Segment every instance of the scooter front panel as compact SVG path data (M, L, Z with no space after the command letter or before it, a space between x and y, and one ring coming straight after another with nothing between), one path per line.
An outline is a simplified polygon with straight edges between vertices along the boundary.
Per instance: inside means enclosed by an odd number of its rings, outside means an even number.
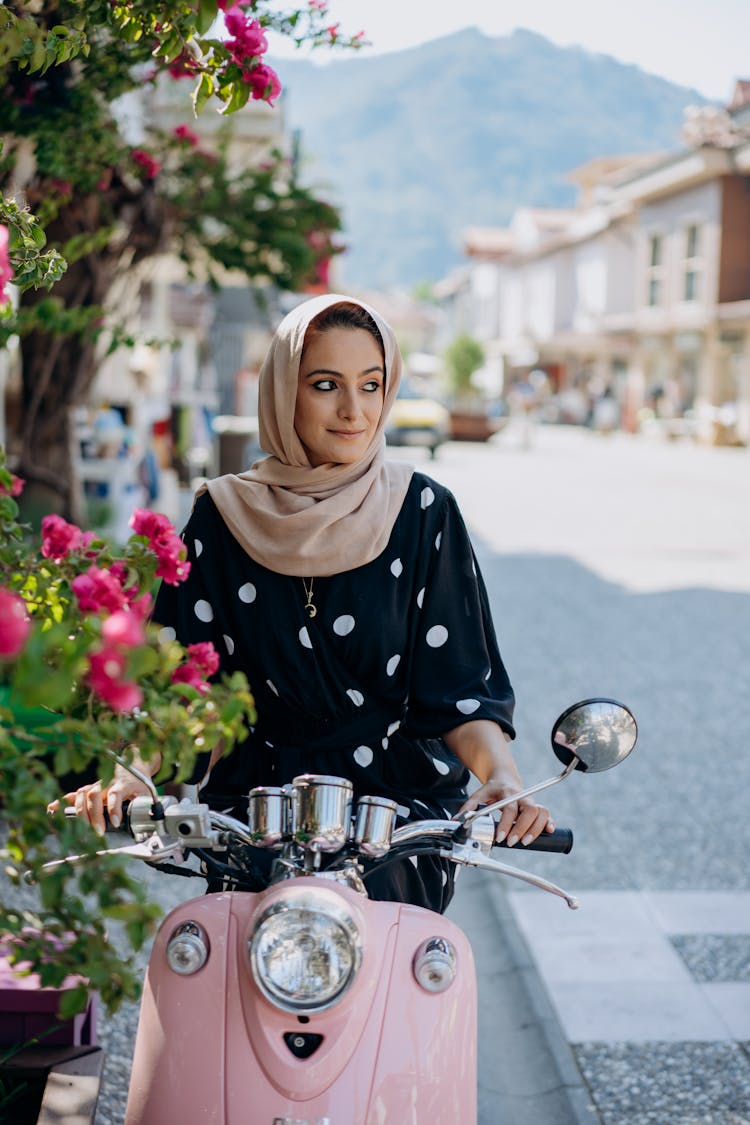
M213 894L185 902L164 918L155 940L144 985L125 1121L125 1125L226 1125L224 1086L225 1074L227 979L231 895ZM207 963L194 975L182 976L170 970L166 958L166 945L176 926L189 920L201 923L211 943Z

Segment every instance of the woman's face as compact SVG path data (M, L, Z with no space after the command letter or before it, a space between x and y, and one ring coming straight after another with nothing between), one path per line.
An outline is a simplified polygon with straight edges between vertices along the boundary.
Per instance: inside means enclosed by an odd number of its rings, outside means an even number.
M378 425L383 409L385 373L382 351L371 333L363 329L336 327L315 334L305 345L300 366L294 419L295 429L313 466L329 463L349 464L358 460L366 450Z

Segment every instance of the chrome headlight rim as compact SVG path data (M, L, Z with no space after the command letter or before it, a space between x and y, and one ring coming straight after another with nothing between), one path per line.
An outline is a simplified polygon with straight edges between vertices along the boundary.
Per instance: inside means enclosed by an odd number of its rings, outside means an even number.
M277 1009L294 1014L316 1014L327 1010L339 1003L351 987L358 974L362 959L363 944L359 928L353 916L344 903L313 891L305 891L279 899L269 905L257 916L247 943L250 965L254 981L264 997ZM321 1001L309 1000L292 1000L276 992L267 984L260 967L258 953L258 938L263 925L271 919L283 914L293 913L321 915L339 926L348 941L351 958L350 969L345 979L334 995Z

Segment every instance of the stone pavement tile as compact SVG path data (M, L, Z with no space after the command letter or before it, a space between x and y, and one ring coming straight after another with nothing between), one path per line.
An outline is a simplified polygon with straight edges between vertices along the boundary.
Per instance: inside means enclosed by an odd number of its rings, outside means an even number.
M669 934L689 934L710 933L717 934L750 933L750 893L745 891L730 892L718 891L662 891L658 892L646 892L643 897L663 931Z
M570 983L548 982L549 992L568 1041L572 1043L587 1041L623 1042L728 1040L732 1038L730 1030L698 986L694 983L661 985L655 982L612 981L592 983Z
M727 1027L732 1037L736 1040L750 1042L750 983L740 982L710 982L700 986L706 997Z
M592 1092L604 1125L750 1125L750 1058L735 1043L611 1044L604 1045L584 1043L575 1047L576 1057Z

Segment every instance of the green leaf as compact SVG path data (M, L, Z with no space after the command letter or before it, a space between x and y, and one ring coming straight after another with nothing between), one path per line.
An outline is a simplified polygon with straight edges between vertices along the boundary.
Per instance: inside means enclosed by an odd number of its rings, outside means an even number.
M59 1018L64 1020L71 1018L80 1012L84 1011L88 1002L89 992L86 985L80 984L74 988L63 992L61 996L58 1011Z

